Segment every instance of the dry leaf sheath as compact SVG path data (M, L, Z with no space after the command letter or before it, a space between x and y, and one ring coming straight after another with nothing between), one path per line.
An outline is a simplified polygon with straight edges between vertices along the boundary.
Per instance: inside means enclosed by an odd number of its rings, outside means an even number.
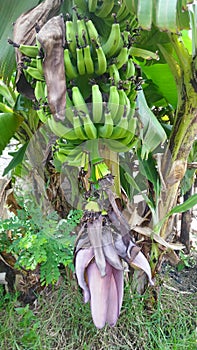
M66 84L64 62L64 55L65 33L65 27L64 20L62 15L51 18L46 24L45 24L39 32L37 36L38 41L39 41L44 52L43 69L46 82L47 85L48 101L51 111L56 120L64 121L65 117L66 99Z
M36 41L36 27L41 28L49 19L58 14L60 7L64 0L46 0L37 6L30 10L22 14L16 21L14 25L13 38L14 43L18 45L22 44L27 45L35 45ZM23 72L22 71L22 58L24 55L19 51L16 46L15 52L16 56L17 68L17 72L16 85L19 92L32 100L34 97L34 91L30 84L27 82Z

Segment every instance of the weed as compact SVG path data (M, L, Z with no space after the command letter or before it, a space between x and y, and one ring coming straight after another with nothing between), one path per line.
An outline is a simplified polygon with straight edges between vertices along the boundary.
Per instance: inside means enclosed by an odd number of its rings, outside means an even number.
M27 270L35 270L38 265L40 266L40 280L42 285L46 284L55 283L58 279L60 275L59 266L62 264L73 270L73 252L75 236L70 234L80 221L82 215L82 211L76 210L71 211L66 219L62 219L60 220L56 212L52 212L45 216L43 214L40 208L36 207L32 202L28 201L24 205L23 209L19 211L17 216L13 216L8 219L0 221L0 251L12 252L11 253L18 258L15 265L16 268L20 269L21 267ZM9 236L8 238L7 231L9 231Z

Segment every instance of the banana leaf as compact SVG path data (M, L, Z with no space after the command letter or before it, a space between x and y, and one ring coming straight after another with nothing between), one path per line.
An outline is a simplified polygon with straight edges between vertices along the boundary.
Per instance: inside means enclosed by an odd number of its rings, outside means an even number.
M190 21L189 16L189 12L187 6L185 6L185 0L159 0L155 1L151 0L124 0L125 3L130 13L136 15L140 26L144 29L149 30L154 23L160 30L173 32L176 33L182 29L189 29L189 25ZM190 0L189 3L193 3Z
M148 106L145 98L143 90L138 91L137 100L137 115L140 122L142 126L140 129L140 137L142 141L141 154L141 158L143 159L147 159L148 158L148 154L153 151L162 143L166 140L166 134L163 128L153 113Z
M158 90L167 102L168 104L172 105L174 109L176 108L177 104L177 90L174 78L168 65L166 64L157 64L159 63L149 66L142 66L142 70L145 74L147 78L152 80L154 84L158 86Z
M26 143L21 147L20 148L20 149L15 152L10 153L8 154L13 156L13 157L9 164L8 165L4 170L3 175L4 176L11 170L15 168L15 167L21 163L22 163L26 150L27 146L28 146L28 142Z
M10 80L12 74L16 66L15 59L15 53L13 47L10 46L7 41L9 37L12 37L13 33L13 24L16 20L22 13L27 11L37 5L40 2L37 0L30 0L26 1L22 0L17 1L13 0L9 0L5 1L1 1L0 6L1 19L0 34L0 76L6 79Z
M155 226L154 230L158 235L164 223L171 215L175 214L182 213L193 208L193 207L197 205L197 194L194 194L183 203L174 207L173 209L168 212L162 220Z
M23 121L23 118L19 115L12 113L0 113L0 154L1 156L2 152L4 149L8 144L10 140L14 135L17 130L20 126Z
M192 208L197 205L197 194L194 194L183 203L179 205L178 205L171 210L167 215L167 217L168 217L174 214L178 213L182 213Z

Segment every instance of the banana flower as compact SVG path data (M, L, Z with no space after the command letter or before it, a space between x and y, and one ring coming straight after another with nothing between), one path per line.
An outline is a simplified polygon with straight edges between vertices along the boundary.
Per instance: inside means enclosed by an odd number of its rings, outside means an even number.
M104 327L106 323L113 327L116 323L120 314L123 299L124 277L124 271L121 258L125 260L130 266L144 270L149 279L149 283L153 285L150 266L146 258L135 244L131 240L125 244L124 238L119 234L113 234L109 227L102 227L102 221L100 217L92 223L88 223L87 228L88 238L86 234L85 237L81 238L82 243L78 242L75 254L75 270L78 283L82 290L85 303L90 302L92 318L96 327L100 329Z

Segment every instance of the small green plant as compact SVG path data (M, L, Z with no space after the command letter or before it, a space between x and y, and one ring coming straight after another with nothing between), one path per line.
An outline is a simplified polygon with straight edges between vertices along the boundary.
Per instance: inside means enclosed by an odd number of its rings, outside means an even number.
M185 267L192 268L195 264L194 258L192 256L184 254L181 250L179 256L180 257L180 261L177 266L177 269L178 271L182 271Z
M72 269L73 269L73 251L75 236L71 234L79 222L82 216L82 211L78 210L71 210L66 219L59 219L58 214L54 211L45 216L43 214L40 208L35 206L31 201L27 201L21 210L19 210L17 216L13 216L8 219L0 221L0 251L10 252L17 258L15 266L17 269L23 268L27 270L35 270L39 265L40 271L40 280L42 285L46 284L55 283L58 279L60 275L59 266L62 264ZM10 233L9 238L7 234L8 229Z
M21 343L25 346L34 344L37 338L37 331L40 326L40 322L36 320L36 318L32 310L29 309L29 304L28 304L24 307L19 307L15 308L15 311L19 318L18 322L19 327L23 328L24 330L24 332L21 338Z

